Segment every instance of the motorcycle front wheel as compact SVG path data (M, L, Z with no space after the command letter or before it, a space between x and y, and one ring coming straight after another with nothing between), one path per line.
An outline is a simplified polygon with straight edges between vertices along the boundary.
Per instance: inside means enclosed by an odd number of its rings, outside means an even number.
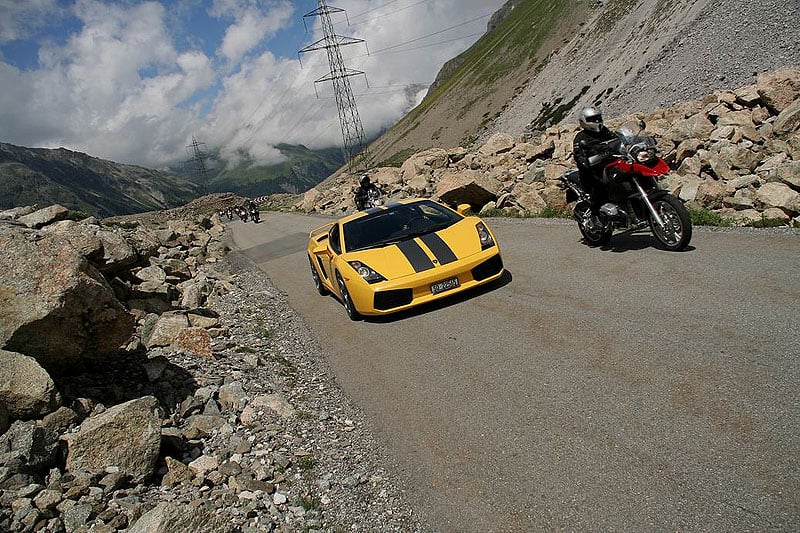
M667 195L652 202L655 210L663 222L663 227L652 216L649 221L652 232L663 248L669 251L680 251L686 248L691 240L692 232L692 225L690 217L682 202L677 198L671 195Z
M591 247L603 246L609 243L614 230L603 227L597 228L591 228L587 226L587 222L591 216L588 208L580 213L578 209L573 213L578 224L579 229L583 237L586 244Z

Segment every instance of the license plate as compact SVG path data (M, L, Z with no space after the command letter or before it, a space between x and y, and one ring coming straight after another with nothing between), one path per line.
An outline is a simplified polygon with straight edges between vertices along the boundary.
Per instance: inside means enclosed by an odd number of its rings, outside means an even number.
M460 285L459 279L457 277L453 277L433 284L431 286L431 290L432 294L436 294L459 287Z

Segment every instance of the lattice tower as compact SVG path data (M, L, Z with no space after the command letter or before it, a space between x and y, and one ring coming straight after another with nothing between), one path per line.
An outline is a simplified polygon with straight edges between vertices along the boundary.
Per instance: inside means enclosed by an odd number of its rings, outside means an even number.
M344 153L348 163L349 170L353 172L369 168L369 154L364 142L364 132L350 84L349 77L357 75L364 75L366 73L346 68L339 46L365 42L364 40L337 35L334 30L330 14L345 12L339 8L328 6L325 0L318 0L318 8L303 17L319 16L321 20L324 38L300 50L297 54L317 50L326 49L331 72L314 82L318 83L332 80L344 144Z

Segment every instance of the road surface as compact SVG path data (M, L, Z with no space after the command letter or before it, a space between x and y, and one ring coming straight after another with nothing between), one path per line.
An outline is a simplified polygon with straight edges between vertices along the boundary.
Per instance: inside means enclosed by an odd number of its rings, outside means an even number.
M335 298L318 296L312 284L305 251L308 230L331 219L294 214L266 213L260 224L229 222L236 245L260 266L306 320L326 351L337 381L366 414L374 432L395 463L419 517L433 532L574 530L657 531L800 530L800 234L796 232L697 230L688 252L672 253L653 248L650 235L616 236L607 250L583 246L576 226L566 221L495 219L488 221L497 234L509 275L500 285L394 318L351 322Z

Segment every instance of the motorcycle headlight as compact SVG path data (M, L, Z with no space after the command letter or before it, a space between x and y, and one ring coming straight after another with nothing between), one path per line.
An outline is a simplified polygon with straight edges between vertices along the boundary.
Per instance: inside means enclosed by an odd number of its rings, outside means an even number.
M350 261L349 263L360 276L366 281L371 284L377 283L383 281L387 281L384 277L371 268L365 264L359 261Z
M655 157L655 151L648 149L641 149L636 154L636 160L641 163L645 163L649 161Z
M483 222L476 223L476 228L480 241L482 250L487 249L495 245L495 243L490 232Z

